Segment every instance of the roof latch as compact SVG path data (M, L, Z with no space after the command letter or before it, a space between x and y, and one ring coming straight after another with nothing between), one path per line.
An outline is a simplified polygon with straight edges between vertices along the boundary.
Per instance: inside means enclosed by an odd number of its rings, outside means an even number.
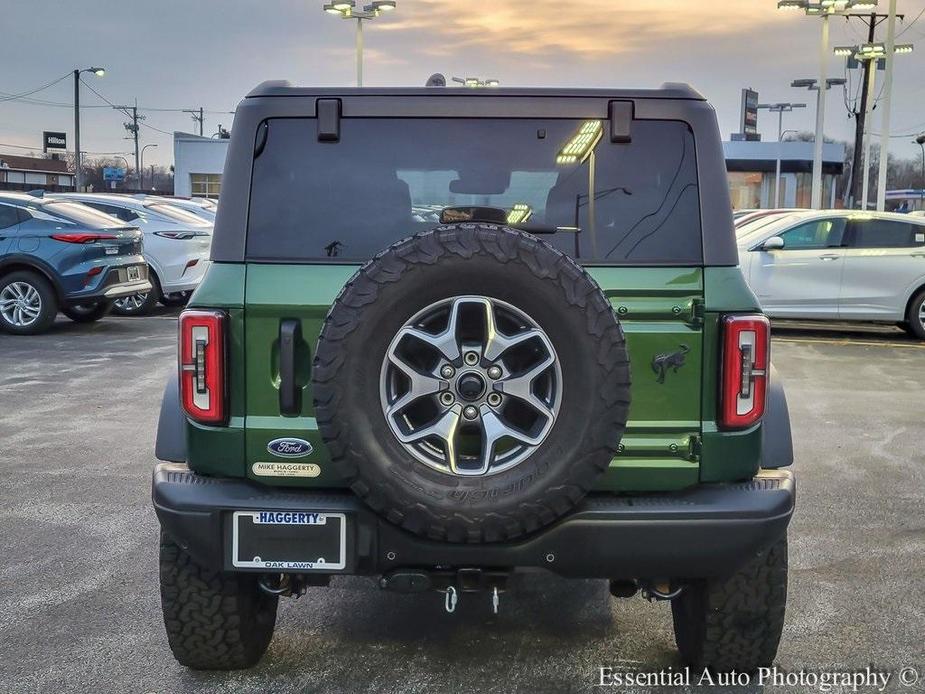
M317 121L318 141L325 142L339 142L340 136L341 103L340 99L319 99L316 101Z
M631 101L618 101L614 100L609 102L610 125L610 141L614 143L620 143L625 144L631 142L631 127L634 116L634 103Z

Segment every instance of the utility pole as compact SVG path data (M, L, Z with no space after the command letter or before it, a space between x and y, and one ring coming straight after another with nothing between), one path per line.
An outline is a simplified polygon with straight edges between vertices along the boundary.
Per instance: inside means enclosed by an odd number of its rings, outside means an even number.
M198 123L199 129L199 136L202 137L203 135L204 117L204 110L201 106L198 110L192 109L187 109L183 110L183 112L191 114L194 121Z
M868 107L868 102L870 98L871 76L877 67L875 61L863 61L863 78L859 109L853 112L856 123L849 195L849 207L854 208L856 202L861 196L859 195L862 176L862 166L866 166L866 152L862 152L865 141L864 137ZM861 15L850 15L849 17L862 17L868 25L868 43L873 43L875 38L875 30L879 21L886 16L872 13L868 17Z
M137 98L133 106L122 105L112 107L123 112L131 118L131 122L124 123L124 127L131 135L134 140L134 145L136 180L136 185L140 190L141 186L140 155L139 148L139 121L146 117L138 115Z
M75 191L80 193L83 185L82 167L82 163L80 147L80 117L79 92L80 70L76 68L73 72L74 78L74 111L75 167Z

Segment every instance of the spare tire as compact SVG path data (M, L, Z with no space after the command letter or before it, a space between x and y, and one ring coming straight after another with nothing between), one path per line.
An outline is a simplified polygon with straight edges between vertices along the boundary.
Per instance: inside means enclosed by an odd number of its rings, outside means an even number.
M385 518L415 534L450 542L496 542L520 537L554 521L576 505L610 464L625 429L630 398L629 367L623 332L610 304L595 281L571 259L532 235L505 227L475 223L444 226L400 241L372 259L345 285L326 317L313 362L313 393L318 425L337 469L358 496Z

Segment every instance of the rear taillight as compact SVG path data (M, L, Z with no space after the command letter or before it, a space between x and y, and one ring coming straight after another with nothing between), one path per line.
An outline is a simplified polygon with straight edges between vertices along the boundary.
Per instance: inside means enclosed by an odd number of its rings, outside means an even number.
M226 314L220 311L198 310L185 310L179 316L179 357L181 401L186 414L194 421L205 424L218 425L224 424L226 419L225 335Z
M731 315L722 319L723 341L719 425L727 429L740 429L753 425L763 416L768 382L770 335L769 319L761 315Z
M82 244L91 243L102 240L111 240L119 237L110 234L90 233L69 232L67 233L60 233L52 234L50 238L60 241L68 243Z

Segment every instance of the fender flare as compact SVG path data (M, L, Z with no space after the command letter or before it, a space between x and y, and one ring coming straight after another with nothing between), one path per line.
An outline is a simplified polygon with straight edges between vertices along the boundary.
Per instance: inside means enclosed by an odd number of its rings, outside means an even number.
M766 408L761 427L761 434L762 438L760 468L771 469L785 467L792 464L794 460L789 410L784 389L773 363L770 368L770 383L767 395Z
M187 463L186 418L180 404L178 375L174 374L169 377L165 388L160 411L155 444L155 457L161 461Z

